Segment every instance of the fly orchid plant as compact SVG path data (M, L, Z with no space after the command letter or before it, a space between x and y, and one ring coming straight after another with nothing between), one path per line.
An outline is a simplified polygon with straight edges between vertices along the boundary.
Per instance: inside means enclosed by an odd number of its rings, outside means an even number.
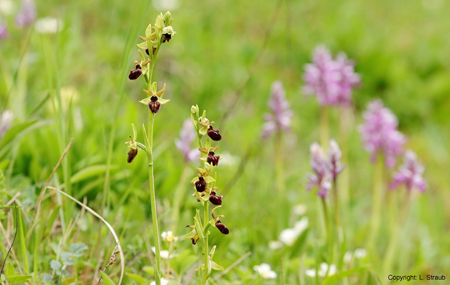
M139 49L140 61L135 61L135 69L131 70L129 76L129 80L135 80L141 77L145 79L146 87L143 91L147 96L139 102L148 106L149 110L148 129L143 124L144 144L137 142L137 133L133 124L133 137L130 137L132 141L127 142L129 148L127 162L131 163L140 150L146 152L148 162L149 180L149 188L151 203L152 218L155 253L155 281L156 285L161 285L163 278L161 270L161 254L160 235L158 227L156 205L156 198L155 193L153 151L153 127L156 114L160 111L161 106L169 102L169 100L163 98L165 90L165 86L159 91L157 87L157 82L152 81L153 72L156 58L160 48L163 44L170 41L175 33L172 27L173 19L170 12L166 12L157 16L155 24L149 24L145 31L145 36L138 36L143 42L137 45Z
M187 225L192 231L182 238L187 239L191 239L193 246L200 240L204 262L197 270L199 278L199 284L206 285L211 274L212 270L223 270L222 267L212 260L217 246L213 246L210 252L208 243L209 229L211 226L217 228L222 234L229 235L229 230L221 220L224 216L213 213L222 206L222 196L218 196L218 187L215 187L216 181L216 174L215 169L218 165L221 158L216 153L218 146L211 146L211 141L218 141L222 139L219 130L213 128L214 122L210 121L206 118L206 112L205 110L200 118L199 114L199 110L198 106L191 106L191 119L197 133L201 155L200 159L203 167L197 169L198 175L192 179L191 183L193 184L195 190L193 196L203 205L203 221L200 215L200 210L197 209L193 225ZM214 207L210 212L209 207L210 202ZM205 140L202 139L206 136Z

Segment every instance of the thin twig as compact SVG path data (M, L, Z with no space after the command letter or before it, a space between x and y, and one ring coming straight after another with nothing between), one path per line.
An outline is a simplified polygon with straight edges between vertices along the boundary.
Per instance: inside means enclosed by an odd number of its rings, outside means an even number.
M14 197L3 206L7 207L13 204L20 195L21 193L19 192L17 193L16 193Z
M12 243L11 243L4 260L2 267L0 271L0 274L2 274L4 270L5 265L7 261L8 256L13 247L13 246L15 242L18 231L18 210L16 202L14 201L16 216L15 222L16 226L15 227L16 229L14 237Z
M284 285L284 281L283 268L283 245L281 242L280 255L280 267L281 267L280 271L281 279L281 284Z
M120 243L117 235L112 227L106 220L93 210L89 207L85 205L84 204L73 197L69 195L63 191L54 187L49 186L46 188L54 190L67 197L78 204L82 207L83 207L89 212L93 215L98 218L107 226L114 238L116 242L117 247L119 251L120 256L121 272L119 281L118 285L120 285L122 282L125 268L125 264L124 257Z
M117 243L116 246L115 246L108 262L105 267L102 271L105 273L106 269L115 262L116 258L116 253L117 255L118 251L116 251L117 247ZM97 284L99 285L101 284L102 276L101 274Z
M28 232L27 239L28 243L31 236L32 232L34 228L37 224L37 220L38 220L41 202L44 195L45 191L49 184L51 179L56 172L63 160L70 148L73 140L72 136L67 146L53 170L51 174L44 184L37 201L35 215L34 213L35 218Z
M245 254L240 258L228 267L217 276L215 277L213 281L216 282L223 276L233 269L235 267L241 263L244 260L252 254L251 252L248 252Z
M4 228L0 222L0 229L5 237L7 242L8 246L11 246L11 243L7 237L8 236L5 229ZM19 264L18 258L17 257L13 248L12 247L11 252L12 256L17 264ZM19 272L22 276L23 274L22 269L21 269L19 265L18 267Z
M248 82L256 69L256 67L262 57L264 51L266 47L271 34L279 13L283 0L278 0L270 21L267 26L262 45L255 59L250 68L246 77L241 83L237 89L234 95L235 95L231 100L231 104L227 108L224 113L221 119L221 121L223 124L229 116L231 111L235 108L235 106L239 100L240 96L245 88Z
M227 183L225 188L227 192L226 191L227 195L231 190L232 188L242 175L244 172L244 170L249 159L254 149L255 144L250 144L244 156L241 160L236 172L235 173L231 179ZM257 147L256 147L257 150L259 148Z

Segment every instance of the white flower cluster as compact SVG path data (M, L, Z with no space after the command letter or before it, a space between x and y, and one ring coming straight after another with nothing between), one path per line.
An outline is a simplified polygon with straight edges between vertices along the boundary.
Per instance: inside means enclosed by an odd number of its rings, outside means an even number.
M270 265L266 264L267 263L262 263L262 264L255 266L254 265L254 270L258 272L261 277L265 279L275 279L277 276L276 272L272 271Z
M317 274L315 269L309 269L305 271L305 274L310 277L316 277L316 273L319 277L322 277L331 276L337 273L337 269L336 265L333 264L329 265L327 263L323 262L324 263L321 263Z
M359 249L355 249L354 252L349 251L345 253L344 258L344 262L346 263L350 263L353 259L353 258L357 259L361 259L365 257L366 257L367 253L365 249L361 248L357 248Z

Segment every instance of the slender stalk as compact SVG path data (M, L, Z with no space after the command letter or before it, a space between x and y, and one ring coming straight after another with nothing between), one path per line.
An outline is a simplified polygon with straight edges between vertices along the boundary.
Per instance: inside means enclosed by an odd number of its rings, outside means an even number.
M284 197L285 189L284 172L283 167L283 163L282 132L280 131L276 133L275 148L275 152L276 174L276 178L278 191L278 195L282 198Z
M376 166L375 168L373 192L373 202L372 200L373 205L371 225L371 232L370 236L368 240L368 247L372 247L376 241L377 233L378 233L381 216L381 211L383 191L383 177L384 161L380 154L377 160Z
M182 174L175 191L173 204L172 219L171 217L172 223L172 229L175 233L175 231L179 222L180 210L181 205L183 198L184 200L185 185L189 172L190 169L187 163L185 163Z
M207 268L208 266L209 257L208 246L208 236L207 231L205 234L203 250L204 258L204 270L203 281L203 285L207 285L208 283L208 277L209 277ZM206 228L208 224L209 216L209 202L205 200L204 205L204 228Z
M155 115L151 112L149 112L148 133L148 137L147 154L149 170L149 187L151 204L152 218L155 252L155 276L156 284L159 285L161 284L161 271L160 266L161 262L160 251L160 242L158 225L156 205L156 200L154 178L154 170L152 149L153 143L153 131L154 121Z
M401 235L402 231L405 227L404 223L409 209L410 191L406 190L405 196L404 200L402 204L402 208L399 217L398 215L397 225L394 225L386 253L386 257L383 270L385 272L391 272L393 268L392 269L392 264L395 256L396 250L398 246L398 242Z
M161 267L160 244L160 236L158 226L155 189L154 178L153 151L152 153L153 141L153 132L155 116L149 109L148 130L148 136L147 155L149 170L149 191L151 203L152 219L154 239L155 253L155 279L156 285L161 285ZM151 90L152 78L155 61L154 60L157 54L159 47L152 56L152 60L150 64L150 69L148 75L148 89Z
M326 107L321 107L320 112L320 121L321 119L320 126L320 139L322 147L326 150L326 146L328 145L329 139L329 123L328 108Z
M340 220L339 203L338 191L337 188L338 188L337 179L335 176L333 179L333 183L332 187L333 187L334 201L335 219L336 223L336 227L338 230L341 226Z
M320 200L321 198L323 212L324 220L326 231L326 236L329 237L330 237L330 224L328 211L326 202L325 198L321 197Z

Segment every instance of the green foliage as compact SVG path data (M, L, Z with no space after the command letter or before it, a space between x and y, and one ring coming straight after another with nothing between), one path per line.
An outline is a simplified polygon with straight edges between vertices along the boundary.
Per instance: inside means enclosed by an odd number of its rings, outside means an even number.
M450 166L449 132L450 84L447 28L450 23L448 1L373 1L368 3L355 0L283 1L278 13L275 1L231 1L183 2L173 13L177 31L168 48L160 51L154 76L160 87L167 81L164 98L171 100L158 115L153 150L158 211L161 231L173 230L177 237L186 234L199 203L191 195L193 191L190 181L201 162L185 164L174 143L184 120L190 118L189 108L195 103L208 110L208 117L214 118L223 135L220 176L217 181L207 180L223 190L227 224L234 226L227 238L211 228L210 243L219 245L213 260L226 269L248 252L252 252L215 284L280 284L282 252L285 284L316 284L316 279L303 274L322 262L332 263L322 236L321 213L314 195L305 191L309 166L308 146L319 138L319 107L314 98L305 98L301 91L304 65L310 62L312 50L322 42L335 54L342 51L355 61L356 71L362 75L362 86L353 93L354 102L347 131L342 129L342 111L330 109L330 136L341 144L347 167L340 182L342 221L345 239L334 261L350 284L383 283L382 260L395 213L383 213L381 237L367 257L345 264L342 259L345 252L366 246L373 168L361 144L358 127L362 120L361 113L368 101L378 97L398 116L400 129L409 137L407 147L415 150L426 166L429 193L414 196L392 272L441 273L450 268L450 241L442 230L448 228L450 183L445 172ZM22 29L14 26L14 15L2 15L2 20L9 26L10 38L2 40L0 46L0 112L11 109L15 116L12 126L0 140L0 220L8 235L0 234L0 258L5 255L15 231L15 226L4 204L20 191L21 217L14 249L18 263L10 255L6 266L14 264L18 277L55 283L62 274L65 282L90 282L107 263L116 244L94 217L48 188L43 195L39 216L35 211L39 195L71 137L74 143L48 184L66 191L98 212L117 229L125 257L127 274L122 285L154 281L151 251L153 235L150 220L151 207L148 198L148 175L145 155L137 155L133 164L126 163L127 149L123 144L133 132L129 127L130 122L146 122L145 106L137 102L143 98L142 86L128 82L128 71L134 68L133 60L143 61L136 49L138 35L151 36L154 23L146 30L150 17L159 13L149 1L68 1L48 0L37 3L39 17L60 17L64 25L59 34L39 34L33 27ZM275 176L275 142L260 140L271 82L282 79L293 113L291 133L282 136L286 201L280 204ZM162 246L174 254L170 260L162 259L162 268L171 268L173 285L183 281L202 261L191 242L180 238L175 244ZM283 251L269 248L269 242L278 240L281 232L303 216L309 218L309 227L290 245L283 245ZM175 192L185 166L188 179L182 186L179 221L170 221ZM278 279L270 281L258 277L252 266L265 262L278 274ZM117 260L106 271L115 281L120 271ZM320 284L336 284L337 275L317 278ZM158 23L163 29L171 25L171 16L163 14ZM401 204L403 192L389 192L394 203ZM292 210L299 204L305 204L308 210L300 216ZM70 249L73 242L85 244L89 249ZM237 101L225 120L221 119L236 97ZM390 169L384 175L387 184L393 174ZM141 131L138 137L143 144L147 138ZM200 109L193 107L194 116L201 116ZM139 46L143 56L148 43ZM62 273L63 266L68 266L68 276ZM266 27L272 31L265 42ZM30 228L35 217L39 226ZM49 279L53 270L60 274ZM204 229L199 220L194 226ZM210 281L220 274L214 271ZM252 65L260 53L257 65Z
M114 283L110 277L105 273L101 271L100 272L104 280L104 284L107 285L114 285L117 283Z

